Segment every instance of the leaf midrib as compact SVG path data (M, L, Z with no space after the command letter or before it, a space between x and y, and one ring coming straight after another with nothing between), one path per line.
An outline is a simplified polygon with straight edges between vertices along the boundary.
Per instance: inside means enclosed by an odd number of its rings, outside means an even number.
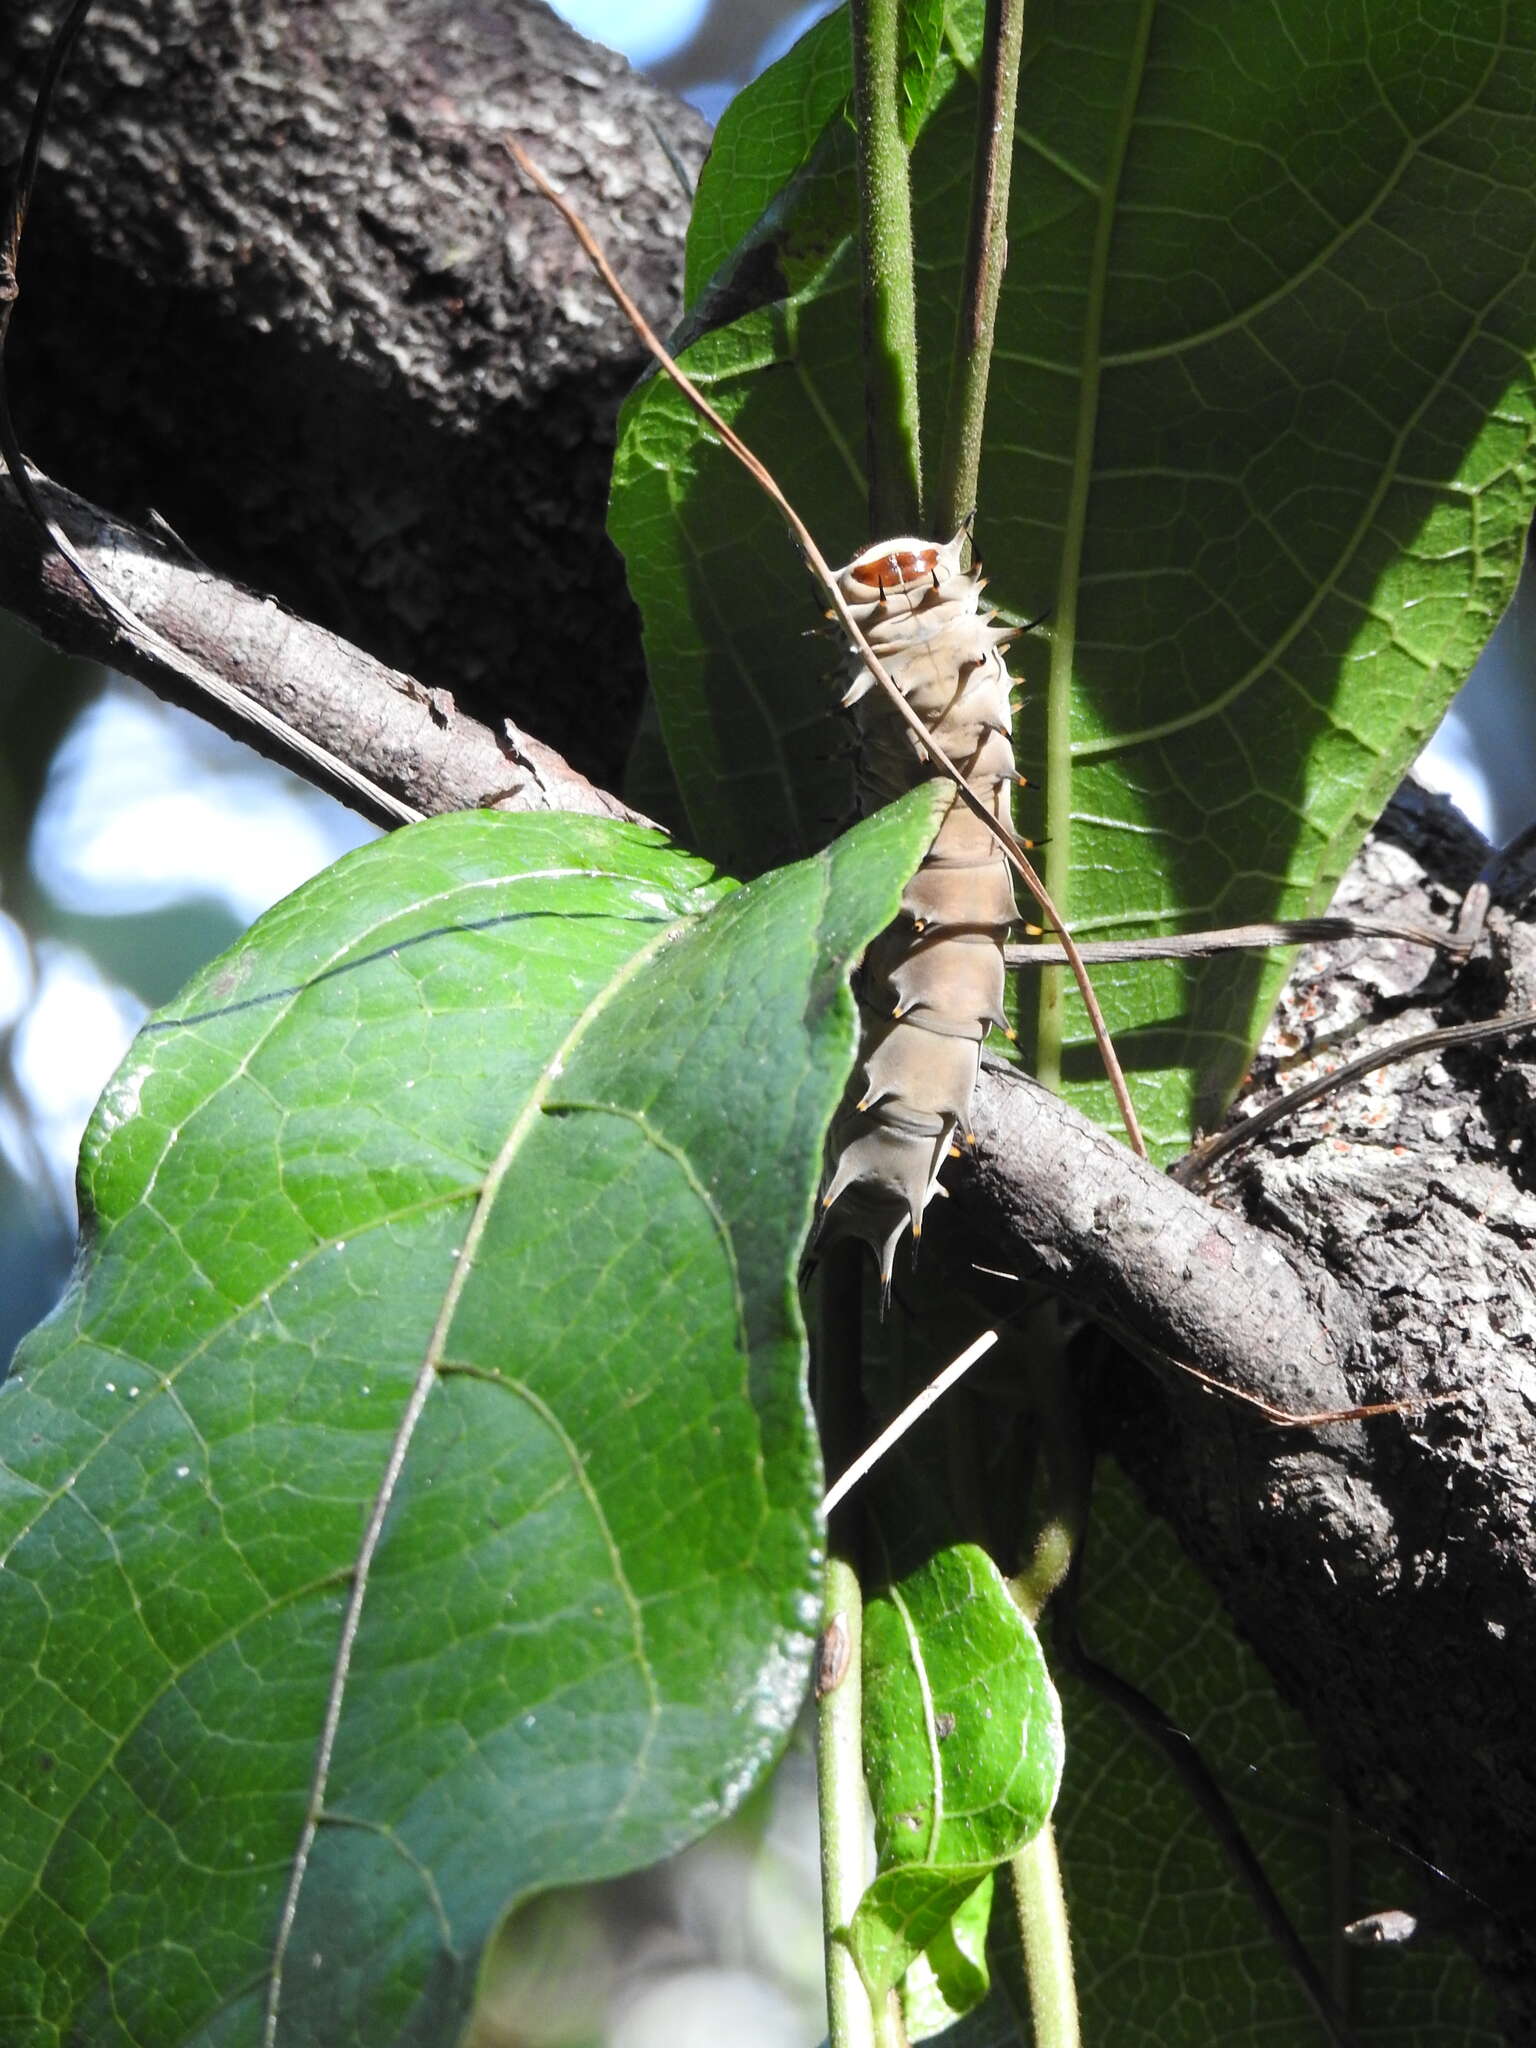
M1117 199L1142 86L1156 0L1142 0L1137 31L1127 67L1126 84L1105 176L1098 192L1098 211L1086 296L1072 474L1062 539L1046 698L1045 733L1045 881L1067 921L1071 919L1073 776L1071 716L1075 680L1078 601L1097 426L1102 336ZM1064 987L1060 970L1046 970L1041 976L1037 1013L1036 1076L1045 1087L1059 1093L1065 1012Z
M319 1825L347 1691L351 1659L360 1628L373 1563L426 1400L437 1380L446 1343L500 1189L544 1107L551 1087L588 1032L619 994L692 919L678 919L636 952L592 997L558 1047L545 1061L483 1182L418 1373L406 1401L373 1502L352 1575L352 1590L343 1619L300 1837L292 1859L290 1881L281 1907L273 1952L266 1971L267 1994L262 2048L274 2048L280 2012L284 1967L313 1844ZM636 1632L636 1658L645 1680L649 1703L647 1724L634 1767L636 1772L654 1735L661 1704L644 1653L642 1620L632 1590L620 1577Z

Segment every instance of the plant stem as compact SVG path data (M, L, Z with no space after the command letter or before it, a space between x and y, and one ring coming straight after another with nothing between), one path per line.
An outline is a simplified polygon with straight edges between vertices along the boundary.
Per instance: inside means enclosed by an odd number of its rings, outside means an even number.
M872 537L922 532L921 465L916 359L915 273L908 158L901 131L899 96L899 0L852 0L853 75L859 200L870 523Z
M1038 1623L1044 1607L1069 1576L1082 1539L1091 1486L1091 1461L1084 1437L1076 1390L1062 1341L1040 1346L1032 1365L1033 1388L1043 1435L1041 1476L1038 1487L1041 1511L1028 1564L1010 1583L1010 1593L1033 1625ZM1067 1911L1053 1829L1049 1821L1010 1861L1007 1893L1023 1958L1034 2048L1079 2048L1080 2034Z
M1009 1863L1009 1892L1017 1922L1026 1965L1034 2048L1080 2048L1080 2034L1067 1912L1053 1830L1048 1822Z
M893 1989L874 2004L875 2048L910 2048L898 1993Z
M953 534L974 512L997 308L1007 257L1007 221L1025 0L987 0L980 92L964 280L958 311L935 515L938 535Z
M1007 860L1020 876L1060 938L1088 1015L1133 1151L1145 1158L1147 1152L1131 1097L1082 959L1043 883L1013 832L995 817L897 687L850 608L838 580L806 524L790 504L774 478L675 361L620 282L582 218L514 141L502 145L533 185L561 213L638 337L691 405L779 509L839 621L895 713L915 735L936 771L954 784L957 796L1002 846ZM1040 979L1048 988L1054 979L1048 970Z
M829 1560L826 1577L826 1625L840 1630L839 1663L846 1659L840 1680L818 1700L818 1799L821 1847L822 1901L830 2048L879 2048L870 2003L849 1950L834 1934L851 1920L866 1885L866 1828L861 1736L862 1710L861 1663L862 1599L858 1576L848 1561L834 1554Z

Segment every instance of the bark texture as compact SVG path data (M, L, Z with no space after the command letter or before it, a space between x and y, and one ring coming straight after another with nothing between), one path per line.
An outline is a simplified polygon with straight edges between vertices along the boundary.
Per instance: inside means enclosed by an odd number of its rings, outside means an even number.
M486 724L525 723L610 787L617 779L642 689L637 630L602 526L616 410L642 359L559 222L521 183L500 142L514 133L575 193L646 312L664 329L675 312L687 201L660 139L690 168L701 162L707 134L699 117L528 0L99 0L65 76L23 251L10 365L22 444L50 475L132 519L153 506L198 555L430 685L446 687ZM15 150L58 5L0 8L0 145Z
M495 728L463 713L447 690L429 688L260 594L213 572L149 532L125 525L46 480L33 479L46 513L70 540L94 587L119 604L148 631L128 635L118 629L71 564L46 543L10 477L0 477L0 602L58 646L129 672L181 708L191 709L386 827L457 808L556 809L649 822L591 783L551 748L504 717Z
M1389 1838L1406 1843L1454 1881L1431 1900L1405 1901L1457 1927L1502 1993L1511 2041L1536 2040L1536 1771L1529 1734L1536 1716L1536 1181L1536 1033L1384 1067L1233 1156L1203 1193L1175 1187L1011 1073L986 1076L977 1122L981 1146L963 1197L986 1258L1049 1280L1152 1356L1181 1358L1292 1411L1455 1393L1443 1406L1314 1430L1283 1429L1164 1370L1151 1377L1125 1362L1100 1410L1109 1444L1198 1561L1321 1741L1330 1771ZM1259 1057L1248 1107L1386 1040L1536 1004L1536 860L1517 851L1502 862L1447 806L1407 786L1351 871L1334 908L1425 923L1448 922L1484 866L1494 899L1481 945L1460 967L1383 938L1301 956Z

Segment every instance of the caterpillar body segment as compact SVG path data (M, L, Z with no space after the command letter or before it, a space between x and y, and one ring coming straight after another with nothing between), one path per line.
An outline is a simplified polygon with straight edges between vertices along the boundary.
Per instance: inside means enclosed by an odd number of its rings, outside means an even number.
M948 783L950 794L928 853L903 894L900 915L869 947L855 983L861 1018L860 1058L831 1130L821 1202L825 1230L858 1237L874 1247L887 1291L896 1249L909 1227L915 1235L956 1137L967 1135L983 1039L993 1026L1005 1030L1003 945L1017 914L1011 871L997 840ZM944 544L906 537L874 544L838 573L839 586L856 620L902 693L995 819L1009 824L1009 793L1017 778L1011 742L1010 680L1000 649L1010 635L979 608L984 579L962 566L965 531ZM869 813L935 775L929 755L879 691L857 653L850 653L844 705L851 708L860 738L860 808Z

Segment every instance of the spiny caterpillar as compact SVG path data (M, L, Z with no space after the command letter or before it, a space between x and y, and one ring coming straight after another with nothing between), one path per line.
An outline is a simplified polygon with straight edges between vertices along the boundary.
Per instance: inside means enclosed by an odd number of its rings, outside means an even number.
M922 1216L956 1132L966 1134L983 1041L990 1027L1005 1029L1003 944L1017 913L1009 864L998 841L949 784L951 795L928 853L903 894L899 917L870 945L855 983L862 1024L859 1062L831 1129L821 1206L827 1229L872 1244L888 1291L895 1250L908 1227L920 1236ZM962 563L969 535L963 530L946 544L905 537L873 544L836 574L843 598L898 688L996 820L1009 823L1009 788L1018 779L1011 745L1010 679L999 648L1012 635L978 608L984 579ZM934 775L928 755L879 691L856 649L849 650L852 680L841 702L852 708L860 739L860 804L866 815Z

